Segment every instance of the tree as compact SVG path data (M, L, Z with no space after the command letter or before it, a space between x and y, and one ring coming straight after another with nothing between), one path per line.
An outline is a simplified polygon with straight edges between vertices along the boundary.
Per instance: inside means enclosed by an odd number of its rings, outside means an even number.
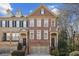
M62 30L59 34L58 39L59 37L58 41L59 39L58 44L59 55L62 56L68 55L68 46L67 42L68 38L66 30Z
M59 15L57 15L58 17L58 23L59 21L58 25L60 26L60 30L62 28L67 28L68 32L68 34L71 36L69 37L73 36L73 31L71 31L75 29L78 33L78 30L79 24L78 24L79 22L78 18L79 20L79 7L78 9L79 4L72 3L74 4L63 4L63 7L58 8L59 10ZM70 25L73 24L75 25ZM71 28L71 26L72 26L72 27Z

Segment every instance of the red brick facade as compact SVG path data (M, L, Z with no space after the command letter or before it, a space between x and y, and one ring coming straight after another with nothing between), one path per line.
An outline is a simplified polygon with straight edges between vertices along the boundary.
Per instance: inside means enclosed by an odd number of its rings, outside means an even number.
M2 31L2 33L4 32L7 33L7 32L11 32L11 33L20 33L21 34L21 33L25 33L26 34L26 37L25 37L27 42L27 45L29 45L27 47L29 47L27 49L29 48L29 53L30 53L34 51L32 50L34 45L34 46L35 49L35 45L36 47L39 46L41 51L42 50L42 48L40 48L45 46L46 48L43 49L48 49L48 52L51 46L51 40L52 40L52 37L54 38L55 42L54 44L55 44L55 47L57 47L57 40L58 40L58 36L57 36L59 34L57 33L57 27L56 27L56 15L52 12L46 7L44 5L41 5L39 8L36 9L34 12L26 17L12 17L12 18L7 18L4 20L9 19L9 20L12 19L12 20L15 20L16 19L17 20L17 19L20 19L21 20L21 19L27 19L28 20L28 25L29 25L29 22L31 19L34 19L34 27L28 27L28 28L0 28L0 30ZM30 30L34 30L34 39L31 39L29 38L29 32ZM36 32L37 30L41 30L41 39L36 39L36 35L38 34ZM43 36L44 30L48 30L48 39L43 39L44 36ZM38 20L41 19L41 27L38 27L36 26L36 20ZM44 27L43 25L44 25L44 21L45 19L48 19L48 27ZM42 14L40 14L41 11L40 11L42 8L44 9L44 14L42 15ZM56 36L51 36L52 33L56 33ZM24 29L25 31L24 32L21 32L21 30L18 29ZM54 21L54 24L52 25L52 20ZM23 37L20 36L22 39ZM2 18L3 20L4 18ZM55 25L55 26L54 25ZM2 35L2 34L1 34ZM27 38L26 38L27 37ZM1 39L1 38L0 39Z

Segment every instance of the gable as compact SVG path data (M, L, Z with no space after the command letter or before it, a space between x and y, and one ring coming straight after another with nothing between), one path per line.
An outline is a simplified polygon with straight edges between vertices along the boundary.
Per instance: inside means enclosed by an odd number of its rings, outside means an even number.
M33 16L31 17L35 16L39 16L37 17L42 16L49 16L56 17L56 15L52 12L50 11L52 10L50 10L45 6L42 4L41 3L40 7L39 7L33 12L28 16ZM44 12L41 12L42 11ZM42 13L42 14L41 15L41 13Z

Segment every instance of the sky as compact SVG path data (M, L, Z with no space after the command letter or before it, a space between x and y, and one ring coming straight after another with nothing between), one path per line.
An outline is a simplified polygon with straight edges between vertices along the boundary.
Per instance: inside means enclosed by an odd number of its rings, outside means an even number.
M40 3L0 3L0 16L6 16L7 15L7 11L5 10L9 10L8 9L14 13L15 14L18 8L19 9L22 11L23 15L27 15L31 13L33 11L40 6ZM45 3L45 4L49 9L54 11L58 11L58 8L63 7L63 4L50 3Z

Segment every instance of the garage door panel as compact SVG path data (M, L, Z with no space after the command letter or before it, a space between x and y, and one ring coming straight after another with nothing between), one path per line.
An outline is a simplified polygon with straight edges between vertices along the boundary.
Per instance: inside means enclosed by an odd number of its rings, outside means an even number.
M42 54L50 52L49 51L49 47L47 46L34 46L32 47L31 48L31 53L34 54Z

